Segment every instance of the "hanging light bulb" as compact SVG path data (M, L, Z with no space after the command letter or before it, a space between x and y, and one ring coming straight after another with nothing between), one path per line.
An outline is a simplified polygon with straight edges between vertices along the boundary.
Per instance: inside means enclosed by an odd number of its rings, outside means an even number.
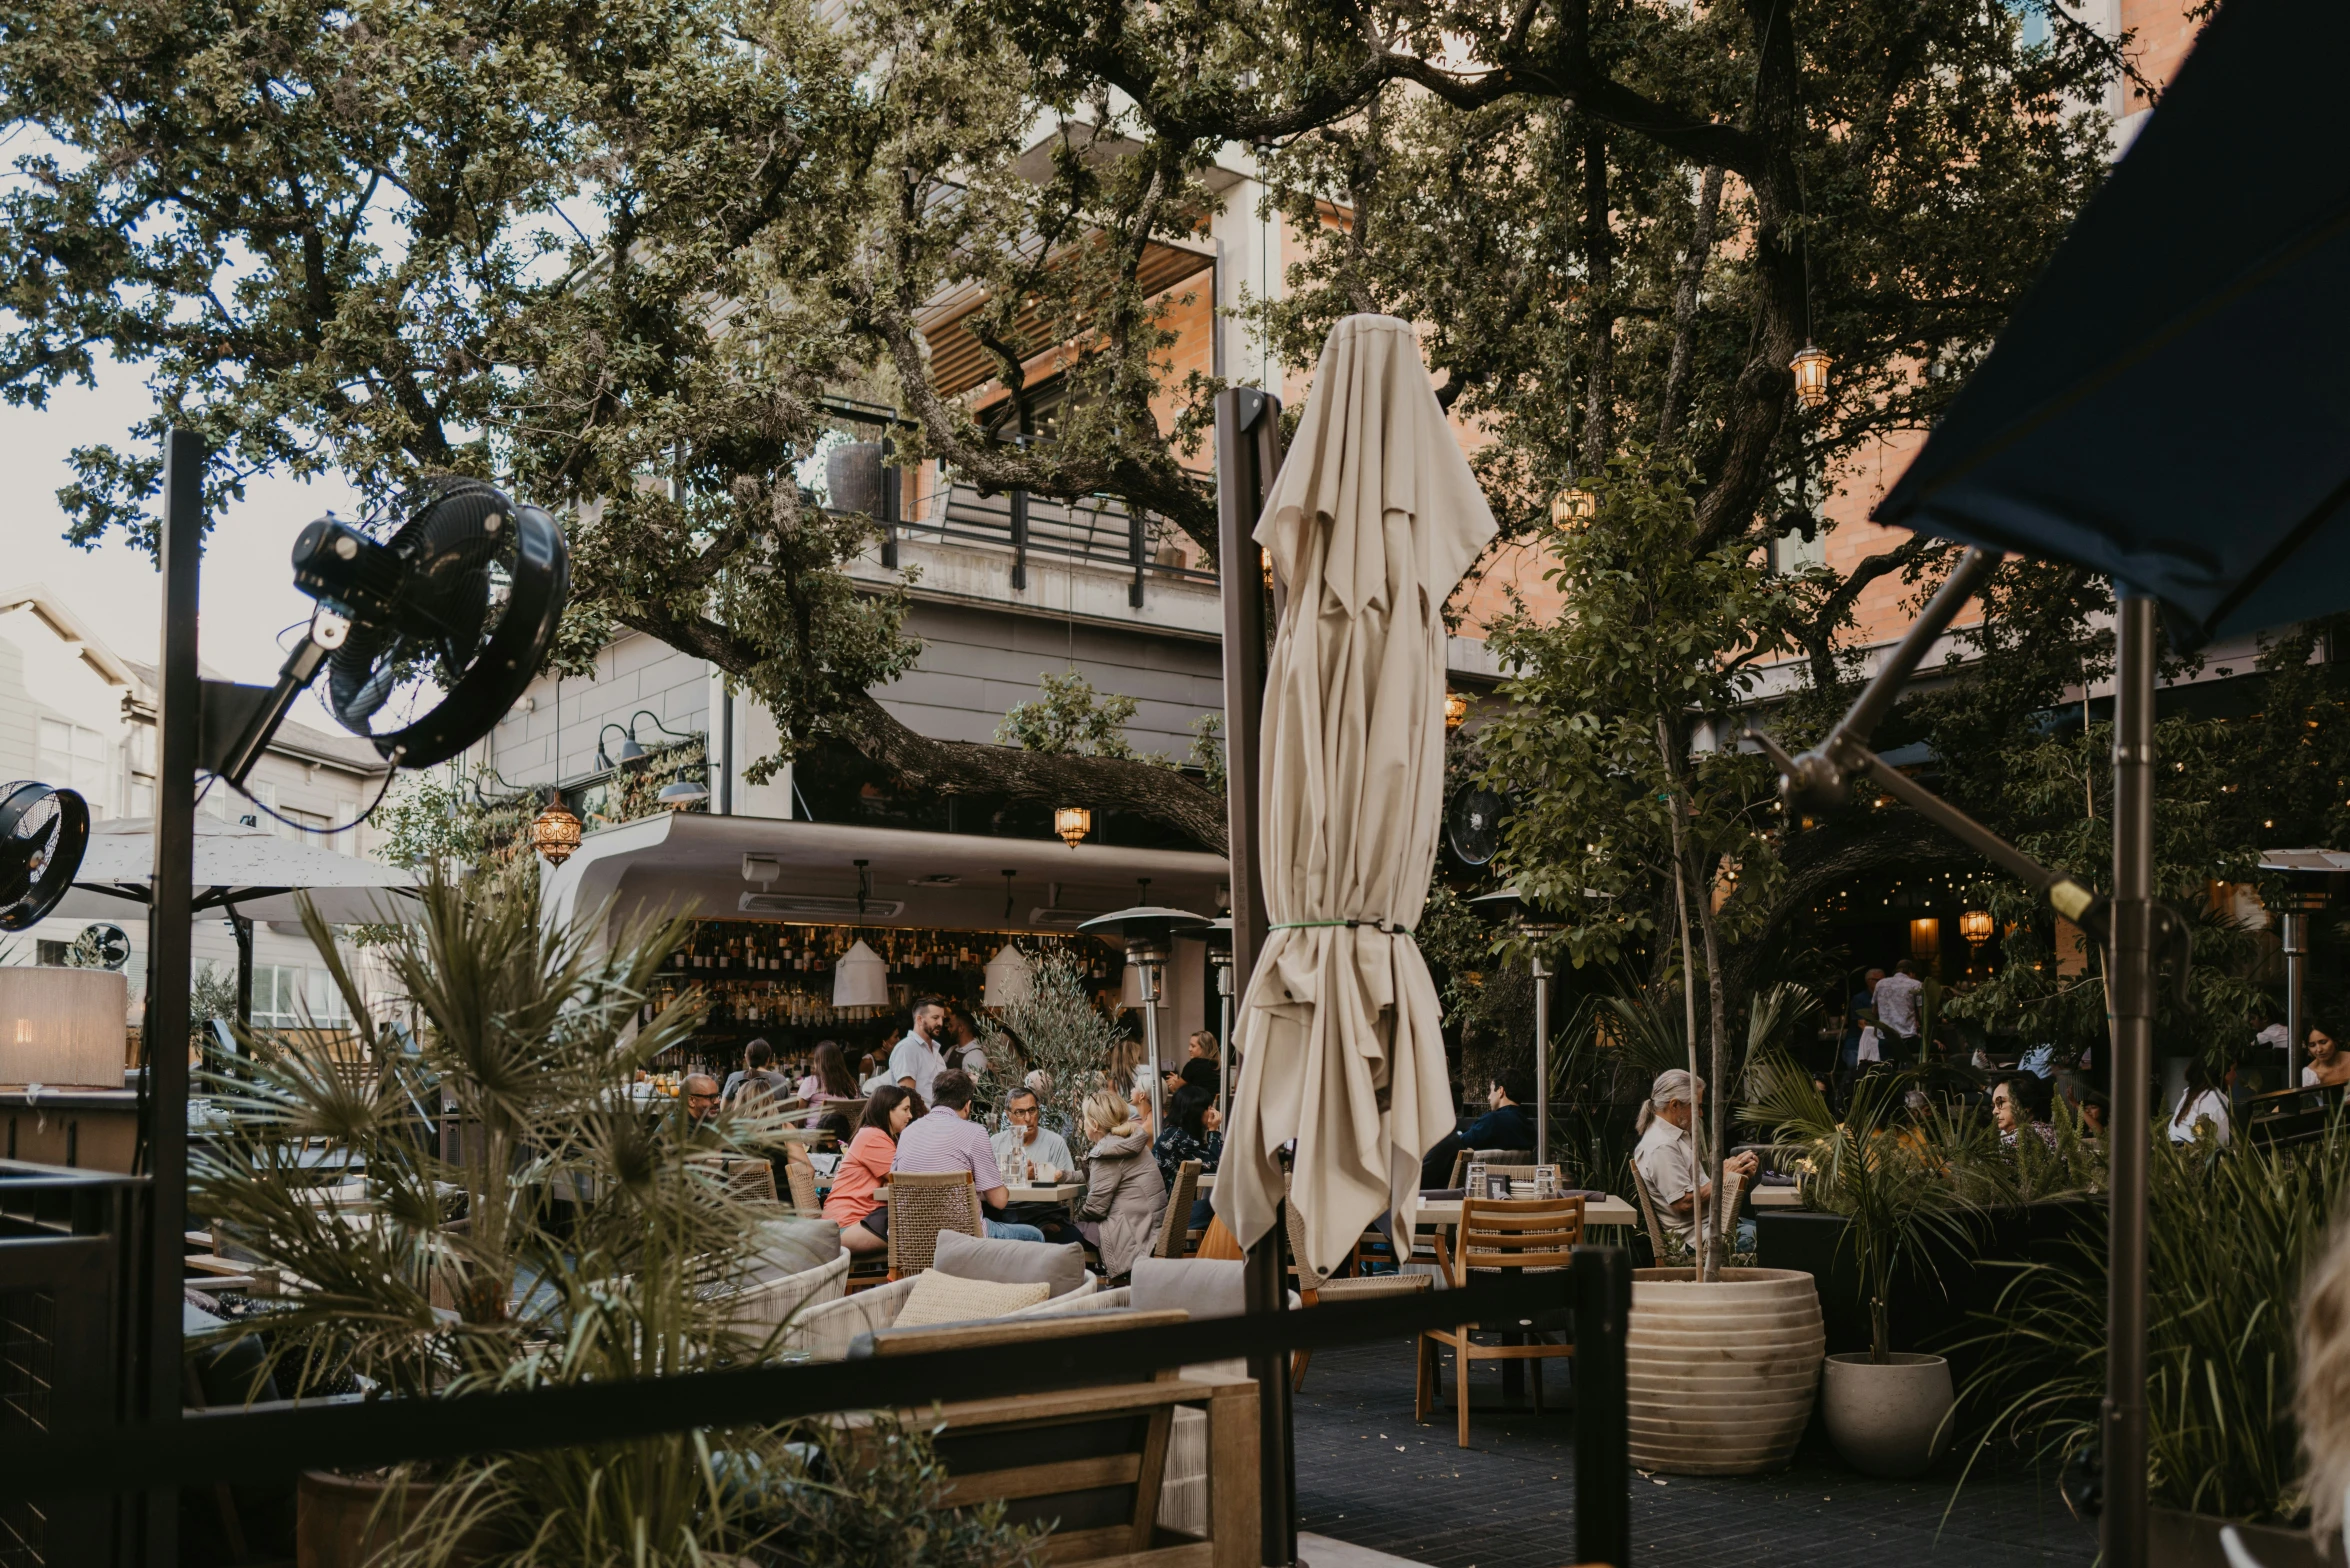
M1993 917L1989 911L1977 909L1964 912L1960 919L1959 926L1962 936L1972 945L1979 946L1990 938L1993 933L1994 923Z
M580 818L565 805L559 795L555 795L531 824L530 837L534 848L547 863L559 866L580 846L583 830Z
M1550 504L1550 517L1554 525L1563 528L1577 528L1587 525L1596 515L1598 501L1596 495L1570 479L1567 486L1553 495Z
M1064 806L1056 810L1054 816L1054 830L1073 851L1092 830L1092 815L1089 809L1075 806Z
M1833 360L1827 353L1808 343L1791 361L1789 367L1794 376L1796 400L1807 411L1816 411L1825 407L1829 399L1828 386Z

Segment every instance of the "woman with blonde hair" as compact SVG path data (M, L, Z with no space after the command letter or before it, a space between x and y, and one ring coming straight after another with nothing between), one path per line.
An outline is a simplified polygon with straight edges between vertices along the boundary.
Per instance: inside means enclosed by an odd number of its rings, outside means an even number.
M1148 1253L1168 1198L1165 1183L1151 1152L1151 1137L1147 1123L1138 1118L1124 1092L1105 1087L1087 1096L1081 1110L1085 1140L1091 1144L1088 1158L1088 1190L1079 1212L1079 1230L1099 1248L1105 1276L1112 1279L1128 1274L1136 1260Z

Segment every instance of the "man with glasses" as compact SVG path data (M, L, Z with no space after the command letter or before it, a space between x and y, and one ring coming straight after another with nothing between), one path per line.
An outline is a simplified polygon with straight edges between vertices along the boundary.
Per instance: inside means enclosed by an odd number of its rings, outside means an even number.
M998 1167L1016 1182L1024 1166L1027 1181L1045 1185L1073 1179L1075 1160L1063 1135L1043 1125L1039 1095L1025 1084L1008 1095L1007 1125L990 1139ZM1063 1205L1049 1202L1017 1201L1007 1204L1003 1217L1039 1227L1047 1241L1058 1243L1081 1239Z
M721 1102L720 1084L715 1078L703 1073L691 1073L686 1076L681 1086L688 1131L697 1132L712 1128L716 1123Z

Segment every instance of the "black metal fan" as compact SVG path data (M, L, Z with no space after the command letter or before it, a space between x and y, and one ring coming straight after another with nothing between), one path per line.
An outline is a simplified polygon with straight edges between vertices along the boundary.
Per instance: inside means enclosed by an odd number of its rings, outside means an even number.
M1455 793L1447 808L1445 822L1447 842L1454 856L1469 867L1482 867L1492 862L1501 845L1501 827L1512 803L1507 795L1481 787L1467 787Z
M331 514L306 526L294 545L295 584L318 601L309 635L291 655L271 689L206 682L204 755L215 773L241 785L297 695L324 668L327 673L326 704L337 720L397 766L420 768L446 761L487 732L528 686L556 631L569 590L569 549L553 517L476 480L442 480L431 485L390 540L380 542Z
M87 845L90 818L86 802L77 792L32 781L16 781L0 787L0 930L17 931L30 927L53 909L71 885Z
M108 922L95 922L85 927L75 940L68 953L71 967L120 971L127 966L132 951L129 936L121 926Z

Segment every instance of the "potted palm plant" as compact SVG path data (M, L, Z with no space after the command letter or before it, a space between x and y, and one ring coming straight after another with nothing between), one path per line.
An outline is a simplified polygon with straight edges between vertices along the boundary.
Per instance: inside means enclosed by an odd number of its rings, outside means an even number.
M688 930L682 921L639 921L603 942L600 916L567 929L544 926L531 867L460 882L436 873L423 890L420 922L388 932L382 953L412 1027L392 1028L368 1004L314 912L305 924L346 999L374 1071L361 1080L340 1073L305 1036L250 1038L243 1075L212 1082L229 1127L191 1162L191 1205L287 1283L261 1322L268 1350L262 1366L310 1387L331 1372L375 1398L433 1399L477 1391L639 1378L742 1364L769 1356L783 1326L743 1321L739 1293L783 1240L774 1207L731 1188L711 1156L769 1148L781 1130L768 1112L691 1125L679 1102L645 1098L638 1071L694 1027L699 997L652 1007L652 982ZM858 1464L926 1466L921 1436L834 1453L828 1480L811 1468L809 1431L781 1426L663 1436L355 1476L310 1475L297 1494L297 1534L304 1566L782 1561L769 1548L786 1529L822 1538L811 1522ZM933 1516L943 1490L909 1481L912 1523L962 1545L939 1561L984 1566L1021 1560L1028 1538L985 1510L962 1521ZM365 1180L328 1203L297 1182L296 1151L322 1143L364 1165Z
M1846 1461L1867 1474L1899 1477L1920 1474L1937 1459L1948 1440L1954 1394L1949 1365L1941 1356L1892 1349L1889 1308L1895 1278L1925 1261L1928 1246L1938 1241L1960 1242L1970 1206L1927 1130L1903 1123L1911 1073L1880 1073L1858 1081L1843 1117L1834 1114L1809 1073L1781 1054L1765 1054L1750 1065L1748 1119L1773 1130L1781 1147L1794 1156L1810 1205L1845 1218L1844 1244L1850 1245L1868 1308L1870 1350L1829 1355L1823 1368L1822 1413L1831 1438Z

